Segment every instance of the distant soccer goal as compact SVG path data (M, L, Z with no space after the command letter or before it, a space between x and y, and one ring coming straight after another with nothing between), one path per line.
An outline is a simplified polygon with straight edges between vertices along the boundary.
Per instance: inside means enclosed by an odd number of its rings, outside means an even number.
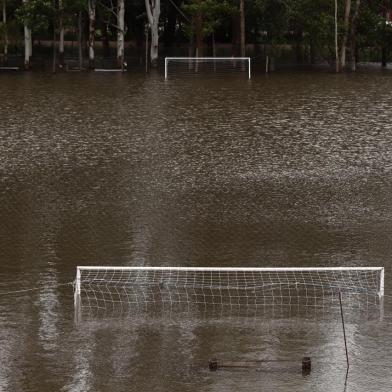
M322 268L213 268L191 267L78 267L75 285L75 303L80 309L99 310L139 311L152 309L167 310L175 309L200 311L211 309L252 309L281 306L312 308L327 308L339 305L339 292L344 296L345 305L363 307L379 304L384 294L384 267Z
M165 80L170 77L189 76L199 76L203 77L214 76L220 76L224 77L229 75L238 76L243 76L244 78L251 79L251 59L248 57L165 57Z

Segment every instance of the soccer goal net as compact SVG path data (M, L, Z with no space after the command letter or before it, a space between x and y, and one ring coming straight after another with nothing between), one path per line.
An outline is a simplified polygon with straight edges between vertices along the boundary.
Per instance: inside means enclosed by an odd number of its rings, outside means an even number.
M363 307L379 304L384 294L384 269L375 267L349 268L229 268L173 267L78 267L75 285L75 304L80 309L134 311L153 309L165 310L169 309L196 310L219 309L260 308L281 306L313 308L339 306L339 293L344 296L345 305Z
M225 77L230 75L243 77L249 79L251 78L251 61L249 57L165 57L165 79L182 76L197 76L206 77L211 76L218 77L220 76Z

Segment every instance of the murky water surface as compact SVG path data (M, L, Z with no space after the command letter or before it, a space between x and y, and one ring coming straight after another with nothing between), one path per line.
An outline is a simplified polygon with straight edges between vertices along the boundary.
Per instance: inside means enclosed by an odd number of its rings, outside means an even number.
M129 74L124 75L70 74L53 76L40 74L0 74L0 391L190 391L389 391L392 387L392 316L387 307L384 321L377 317L347 318L347 335L351 366L347 380L340 320L303 320L295 318L261 319L182 320L94 319L75 325L71 285L60 285L74 280L76 265L281 266L386 266L386 292L390 289L392 242L392 74L375 72L352 75L289 72L255 76L252 80L174 79L164 82L162 75ZM272 362L250 369L209 372L207 364L211 357L231 361L283 358L287 362ZM305 355L313 356L312 374L302 377L299 360ZM38 290L9 294L5 292L32 288Z

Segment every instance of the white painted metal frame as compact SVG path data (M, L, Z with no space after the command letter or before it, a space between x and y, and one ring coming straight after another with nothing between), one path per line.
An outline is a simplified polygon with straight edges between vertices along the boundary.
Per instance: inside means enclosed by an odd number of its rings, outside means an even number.
M86 268L84 267L77 267L77 271L76 276L74 290L74 301L75 309L78 307L80 298L81 290L81 270Z
M198 62L210 61L221 60L229 60L233 61L240 60L244 61L244 60L248 62L248 79L251 79L251 61L250 57L165 57L165 79L169 78L168 77L168 62L171 60L176 60L185 61L194 60Z

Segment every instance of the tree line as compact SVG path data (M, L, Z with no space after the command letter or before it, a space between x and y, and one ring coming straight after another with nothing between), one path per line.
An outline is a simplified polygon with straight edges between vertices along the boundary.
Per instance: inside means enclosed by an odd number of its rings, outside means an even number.
M305 55L312 60L321 59L329 61L338 72L348 68L355 70L361 48L375 48L380 54L381 62L385 66L392 47L392 0L0 0L1 6L0 43L3 63L7 63L11 46L17 42L23 42L25 69L30 68L33 54L33 42L38 39L51 41L53 49L53 69L64 66L64 55L67 35L75 31L77 35L80 69L83 65L83 57L86 52L89 68L93 69L96 65L97 42L104 48L108 48L111 42L115 42L117 66L125 68L125 42L132 42L135 46L148 48L148 60L152 66L156 66L159 58L159 50L182 45L188 47L188 56L202 56L209 50L215 56L217 44L230 44L232 56L246 56L250 44L267 45L272 51L277 48L287 46L293 49L299 62Z

